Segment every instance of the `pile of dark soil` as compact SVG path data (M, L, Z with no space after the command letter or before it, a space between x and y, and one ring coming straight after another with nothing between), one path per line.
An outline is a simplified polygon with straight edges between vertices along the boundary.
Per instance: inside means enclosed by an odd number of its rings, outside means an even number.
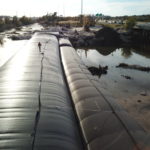
M76 32L73 34L69 35L69 39L74 47L84 47L89 46L87 47L103 46L116 46L121 45L122 41L120 38L120 34L112 28L106 27L104 27L98 31L94 32L90 31L89 32L90 33L92 34L85 34L88 33L86 30L86 32L84 31L80 33L81 32Z
M120 45L122 41L121 40L118 32L113 29L108 27L103 27L103 28L95 33L95 41L94 41L96 45L97 45L106 46L104 45L111 46Z

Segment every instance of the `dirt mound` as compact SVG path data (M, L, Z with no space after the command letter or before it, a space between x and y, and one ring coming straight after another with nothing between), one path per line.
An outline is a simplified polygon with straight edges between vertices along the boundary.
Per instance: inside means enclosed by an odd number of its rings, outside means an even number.
M122 42L121 41L119 34L113 29L108 27L103 27L103 28L96 32L95 34L95 38L98 43L95 44L99 45L118 45Z

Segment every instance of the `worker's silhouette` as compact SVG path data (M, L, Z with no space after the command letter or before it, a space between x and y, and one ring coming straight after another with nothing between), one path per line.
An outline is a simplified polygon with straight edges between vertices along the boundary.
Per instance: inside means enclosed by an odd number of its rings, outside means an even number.
M39 49L39 52L41 52L41 47L42 45L39 41L38 45Z

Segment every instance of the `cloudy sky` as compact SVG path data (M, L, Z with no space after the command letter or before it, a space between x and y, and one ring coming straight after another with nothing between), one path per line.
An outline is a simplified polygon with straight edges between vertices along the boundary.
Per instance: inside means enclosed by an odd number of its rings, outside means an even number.
M46 14L47 13L58 12L59 15L72 16L79 15L81 11L81 0L0 0L0 15L8 15L12 16L16 15L20 16L24 15L29 16L41 16ZM117 16L128 15L135 15L150 14L150 0L83 0L83 13L86 14L91 14L102 13L105 15Z

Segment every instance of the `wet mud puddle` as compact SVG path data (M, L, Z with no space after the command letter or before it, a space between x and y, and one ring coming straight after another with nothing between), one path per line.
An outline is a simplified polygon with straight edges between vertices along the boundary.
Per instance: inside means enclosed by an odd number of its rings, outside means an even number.
M143 127L146 131L150 132L150 119L149 121L150 115L150 71L146 71L140 70L142 66L142 68L149 68L150 66L150 48L137 50L138 49L128 48L123 48L103 47L98 47L100 48L90 49L77 49L77 52L80 57L88 68L95 68L93 69L97 72L95 74L91 73L94 75L98 78L102 88L111 94L117 101L119 103L129 112L131 116L139 122ZM120 65L124 64L129 66L127 67L117 67ZM103 72L100 70L104 68L105 69Z

